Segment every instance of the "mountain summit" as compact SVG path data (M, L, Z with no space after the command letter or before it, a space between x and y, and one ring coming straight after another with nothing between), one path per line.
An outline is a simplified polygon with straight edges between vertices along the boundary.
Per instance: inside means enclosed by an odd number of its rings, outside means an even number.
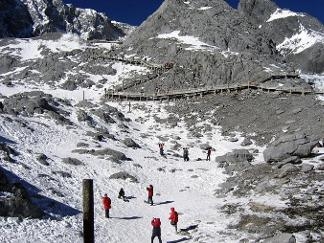
M69 32L78 34L85 39L99 39L114 40L125 35L122 30L114 25L105 14L96 12L95 10L89 9L83 9L77 8L70 4L66 5L60 0L3 0L3 6L0 11L0 37L28 37L42 35L40 34L51 32Z
M239 4L239 12L271 37L276 44L276 47L284 57L285 56L288 62L292 62L296 64L298 68L304 71L314 73L324 73L324 27L322 23L315 18L305 13L299 13L293 12L287 9L281 9L273 2L269 0L241 0Z

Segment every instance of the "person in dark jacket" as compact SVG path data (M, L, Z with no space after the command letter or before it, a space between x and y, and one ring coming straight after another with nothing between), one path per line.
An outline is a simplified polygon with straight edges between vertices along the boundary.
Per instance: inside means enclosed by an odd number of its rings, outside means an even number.
M205 160L210 161L211 153L212 149L210 146L207 150L207 159Z
M153 218L151 222L151 224L153 227L151 239L151 243L153 243L155 237L158 237L159 243L162 243L161 236L161 223L160 218Z
M123 188L121 188L119 192L118 198L125 200L126 199L125 196L125 192Z
M105 217L108 218L109 218L109 211L111 207L111 199L106 195L108 194L104 194L104 197L102 197L102 201L105 212Z
M147 202L151 204L152 206L153 204L153 186L152 185L148 185L150 186L146 188L146 189L148 193L148 198Z
M177 212L176 212L174 207L173 207L169 210L171 210L169 218L170 222L170 224L174 226L177 233L178 214Z
M160 155L163 156L164 156L164 143L159 143L158 146L159 144Z
M189 161L189 152L188 148L183 148L183 155L184 161Z

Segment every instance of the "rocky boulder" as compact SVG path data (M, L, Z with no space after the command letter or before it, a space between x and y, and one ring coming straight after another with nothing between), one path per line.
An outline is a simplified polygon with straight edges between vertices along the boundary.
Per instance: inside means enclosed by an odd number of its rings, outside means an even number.
M298 156L299 158L310 157L312 150L316 145L319 141L313 141L306 135L302 133L298 133L296 134L292 134L284 135L280 137L270 144L263 152L264 160L269 163L274 162L278 162L286 159L293 156Z
M130 181L134 183L138 183L138 179L134 176L133 176L128 173L124 171L120 171L122 172L118 172L113 174L108 178L111 179L120 179L125 180L129 179Z
M126 138L122 141L127 147L136 148L140 148L140 144L139 146L135 141L130 138Z
M220 167L226 168L225 169L226 173L230 174L235 171L240 170L247 168L251 166L250 162L254 159L254 157L248 150L242 149L236 149L226 154L225 155L216 157L216 162L218 162Z

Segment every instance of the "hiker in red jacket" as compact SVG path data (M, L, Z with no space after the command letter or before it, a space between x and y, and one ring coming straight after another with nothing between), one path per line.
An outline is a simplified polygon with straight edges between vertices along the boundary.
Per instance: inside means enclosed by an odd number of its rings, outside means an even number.
M169 210L171 210L169 218L170 222L170 224L174 226L177 233L178 214L177 212L176 212L174 207L173 207Z
M108 194L104 194L104 197L102 197L102 201L105 212L105 217L108 218L109 218L109 210L111 207L111 199L106 195Z
M146 188L146 189L148 193L148 198L147 202L151 204L152 206L153 204L153 198L152 200L153 194L153 186L152 185L148 185L150 186Z
M151 222L151 224L153 227L151 239L151 243L153 243L155 237L158 237L159 241L159 243L162 243L161 236L161 227L160 229L161 223L160 218L153 218Z

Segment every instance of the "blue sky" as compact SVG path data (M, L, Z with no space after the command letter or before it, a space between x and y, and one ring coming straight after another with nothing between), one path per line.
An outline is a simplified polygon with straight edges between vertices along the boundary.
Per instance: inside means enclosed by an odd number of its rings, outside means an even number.
M138 25L142 22L160 6L163 0L62 0L66 3L71 3L77 7L88 8L92 8L101 12L105 12L111 19L127 23L134 25ZM324 0L273 0L282 8L286 8L290 9L294 11L305 12L318 18L324 24ZM237 6L238 0L226 0L233 6Z

